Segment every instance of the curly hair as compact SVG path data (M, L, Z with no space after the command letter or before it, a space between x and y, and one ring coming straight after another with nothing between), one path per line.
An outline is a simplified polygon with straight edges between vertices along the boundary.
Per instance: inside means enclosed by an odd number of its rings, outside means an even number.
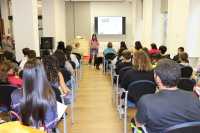
M58 82L59 80L58 74L59 70L59 64L57 58L54 56L47 56L42 59L46 73L48 81L52 83L53 82Z
M136 70L141 71L151 71L152 70L152 66L151 61L147 53L142 50L138 51L137 50L134 54L134 65L136 69Z

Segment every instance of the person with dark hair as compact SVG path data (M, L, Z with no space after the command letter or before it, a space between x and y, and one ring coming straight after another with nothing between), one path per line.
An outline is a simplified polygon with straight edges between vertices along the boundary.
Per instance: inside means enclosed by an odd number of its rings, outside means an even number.
M134 59L133 68L125 72L123 77L120 83L121 87L125 89L126 91L128 88L128 86L131 82L141 80L149 80L154 82L154 78L153 69L150 58L149 57L147 53L142 50L141 50L134 52Z
M189 59L187 58L189 58L187 53L185 52L183 52L179 54L179 60L180 62L179 63L183 66L189 66Z
M35 50L29 50L28 55L28 60L35 59L36 59L36 54Z
M19 65L19 64L18 60L17 62L15 56L12 52L8 51L4 51L4 54L5 60L8 60L14 63L16 67L17 66Z
M170 55L165 53L167 52L167 47L163 45L162 44L159 48L160 52L160 55L161 59L166 58L170 59Z
M135 44L135 50L137 51L142 49L143 48L141 42L140 41L136 41Z
M120 43L120 47L117 54L118 56L119 59L122 55L122 52L125 50L127 50L127 47L125 41L121 41Z
M173 60L177 62L177 63L181 63L180 62L179 58L180 59L179 55L183 52L184 52L184 47L179 47L178 50L178 54L173 57Z
M37 128L44 127L48 130L50 130L56 126L56 123L54 122L57 117L57 106L56 102L55 95L47 79L46 74L44 68L42 64L39 60L35 59L30 59L32 60L28 60L24 67L23 74L23 93L21 90L15 91L13 92L11 96L12 100L12 106L14 109L20 115L22 124L27 126L31 126Z
M122 58L123 58L121 62L116 64L116 66L115 70L116 74L119 74L119 72L122 68L130 66L133 66L132 61L132 55L130 51L126 50L125 49L122 53Z
M64 52L61 50L56 50L53 55L54 56L57 58L60 70L61 68L65 68L71 73L69 74L74 75L74 70L72 66L72 65L68 59L67 61L67 59Z
M117 53L117 55L112 61L113 68L116 69L116 65L120 63L121 63L121 62L123 59L122 55L124 54L122 54L123 52L124 51L128 49L126 45L125 41L121 41L120 43L120 47Z
M91 65L93 58L94 56L94 59L97 57L99 49L99 45L100 45L98 40L96 34L94 34L93 33L92 38L90 41L90 45L89 43L90 49L90 55L89 64Z
M156 44L154 43L151 44L151 48L148 52L150 56L151 55L159 54L160 52L158 49Z
M65 43L63 41L59 41L58 43L57 50L62 50L64 53L65 49Z
M154 94L149 94L142 97L137 104L137 110L138 108L136 115L135 120L138 127L145 125L147 129L148 133L159 133L164 132L164 130L172 126L183 123L188 122L200 121L200 104L199 99L195 96L194 96L192 92L188 92L180 90L177 87L178 80L179 80L181 76L181 72L180 65L175 62L173 60L165 59L164 59L159 61L154 71L155 72L154 77L159 89L159 92Z
M25 67L24 66L28 59L28 55L30 50L29 48L24 48L23 47L22 52L24 56L21 61L19 67L20 71L21 70Z
M49 81L56 95L56 100L60 102L61 102L61 98L60 95L63 94L66 96L69 94L70 90L66 85L66 83L63 76L62 72L60 70L58 63L57 58L53 56L47 56L45 57L44 57L42 61L43 61L44 66L48 81ZM68 103L67 101L66 103Z
M65 51L67 59L68 60L74 63L75 64L75 68L73 69L79 68L80 65L78 60L76 56L77 55L72 54L72 49L74 48L70 45L67 45L65 50L67 51Z

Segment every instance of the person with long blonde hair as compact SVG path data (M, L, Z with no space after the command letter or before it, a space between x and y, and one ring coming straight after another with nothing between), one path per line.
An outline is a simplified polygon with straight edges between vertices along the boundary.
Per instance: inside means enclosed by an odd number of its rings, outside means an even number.
M147 53L142 50L141 50L134 52L134 56L133 61L134 59L133 66L135 66L131 69L128 70L124 73L125 77L124 75L120 83L121 87L125 89L126 90L128 89L128 85L132 82L140 80L149 80L154 82L154 76L153 69L150 58L149 57Z

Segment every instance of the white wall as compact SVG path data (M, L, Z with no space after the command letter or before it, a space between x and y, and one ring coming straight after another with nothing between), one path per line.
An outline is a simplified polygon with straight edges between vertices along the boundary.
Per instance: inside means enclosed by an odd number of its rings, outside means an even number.
M177 48L181 46L186 47L187 29L188 20L189 10L189 1L191 0L168 0L168 22L167 45L169 49L169 52L173 54L176 54L177 50Z
M188 22L187 39L187 45L186 47L190 57L200 57L200 51L199 53L200 47L200 0L190 0L189 15Z
M62 41L66 42L66 24L65 5L65 1L63 0L44 0L42 1L43 7L42 6L43 24L43 36L46 37L55 37L55 48L57 44L57 42Z
M143 0L143 26L142 31L143 29L142 36L142 42L145 47L149 47L152 42L152 30L153 14L153 0Z
M164 37L164 14L162 14L161 9L161 0L153 0L153 13L152 20L153 18L152 23L152 42L156 43L158 45L163 45Z
M133 16L135 13L135 19L132 20L135 21L135 28L134 29L134 24L133 26L134 32L133 31L134 38L134 42L137 41L141 41L142 39L143 19L143 7L142 3L143 4L141 0L135 0L132 5L133 5Z
M124 1L126 2L91 2L91 35L94 31L94 17L99 16L122 16L126 17L126 35L108 36L103 36L103 35L98 37L99 39L102 43L103 47L105 47L105 42L111 41L113 42L117 42L114 44L119 45L119 42L123 40L126 41L128 46L134 45L133 44L133 32L132 27L133 29L132 22L132 3L130 2Z
M65 12L66 14L65 9L65 0L54 0L56 1L55 6L55 18L56 34L56 42L61 41L67 42L66 41L66 16Z
M37 56L39 56L39 38L38 25L37 4L37 0L13 0L12 9L13 7L13 26L14 36L16 48L16 56L19 61L22 59L23 55L21 51L23 48L27 47L36 51Z
M79 35L87 39L89 39L94 32L94 17L99 16L122 16L126 17L126 35L116 35L102 36L98 36L98 38L101 44L101 49L105 47L108 41L110 41L114 42L115 47L118 47L120 42L122 40L126 41L129 46L133 45L133 39L134 41L133 32L133 25L132 27L133 19L133 13L132 2L126 2L128 1L124 2L75 2L73 6L73 2L67 2L66 4L66 8L67 32L66 37L68 41L69 42L74 39L75 36ZM74 25L75 23L75 27L74 29Z

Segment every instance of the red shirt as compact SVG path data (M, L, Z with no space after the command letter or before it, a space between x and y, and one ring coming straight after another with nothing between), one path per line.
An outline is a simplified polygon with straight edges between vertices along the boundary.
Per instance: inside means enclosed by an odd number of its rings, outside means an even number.
M17 87L21 88L23 83L22 79L15 75L8 75L8 79L7 77L9 83L12 85L16 86Z
M147 52L151 55L154 54L159 54L161 52L157 49L152 49Z

